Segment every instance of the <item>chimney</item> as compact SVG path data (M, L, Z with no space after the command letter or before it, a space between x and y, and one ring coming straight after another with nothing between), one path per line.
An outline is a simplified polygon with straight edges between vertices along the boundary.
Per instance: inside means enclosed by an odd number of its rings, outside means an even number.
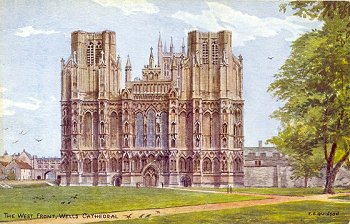
M262 140L259 140L258 143L259 148L262 148Z

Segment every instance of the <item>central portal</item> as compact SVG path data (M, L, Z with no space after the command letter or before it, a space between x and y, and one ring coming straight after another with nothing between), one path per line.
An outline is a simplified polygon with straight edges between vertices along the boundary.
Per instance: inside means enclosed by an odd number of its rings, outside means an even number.
M152 167L148 167L145 171L143 177L144 186L147 187L153 187L157 186L157 184L158 178L157 173L154 167L150 166Z

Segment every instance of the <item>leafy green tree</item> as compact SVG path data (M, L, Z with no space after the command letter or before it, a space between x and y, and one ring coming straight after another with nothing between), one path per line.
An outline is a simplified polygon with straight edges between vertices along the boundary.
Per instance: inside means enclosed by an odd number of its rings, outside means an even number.
M269 91L279 100L284 102L284 106L275 111L272 116L280 120L282 125L282 130L277 137L271 139L271 142L276 144L277 147L284 147L278 145L276 138L280 141L289 140L294 143L289 147L297 154L302 155L305 153L312 155L313 150L322 150L326 167L326 181L324 193L334 193L333 187L336 176L340 168L345 162L349 160L350 146L350 45L346 31L349 22L346 18L350 17L341 15L334 9L332 17L323 16L324 9L319 11L319 16L323 21L323 26L321 30L314 30L303 35L293 42L291 55L289 57L281 68L279 73L275 75L275 80L269 87ZM297 137L288 139L284 134L290 129L297 129L301 125L309 130L309 134L305 135L301 139ZM304 11L311 10L313 6L321 6L314 3L309 5L309 8L298 8ZM291 132L296 134L296 130ZM307 143L303 145L303 140ZM299 149L297 144L301 144ZM301 149L306 152L300 152Z
M308 180L313 177L319 177L321 168L325 163L319 150L315 150L317 147L317 142L314 137L315 135L315 131L310 129L308 126L301 123L293 123L284 128L278 135L269 140L269 143L273 143L281 153L288 156L288 161L292 168L293 175L292 175L291 179L304 179L304 187L306 188L308 185Z

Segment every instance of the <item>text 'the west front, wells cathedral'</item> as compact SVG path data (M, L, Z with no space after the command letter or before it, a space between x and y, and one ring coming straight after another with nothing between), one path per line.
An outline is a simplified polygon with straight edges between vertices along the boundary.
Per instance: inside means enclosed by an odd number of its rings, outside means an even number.
M82 185L153 186L212 186L221 187L229 185L239 186L243 185L243 137L242 56L236 57L232 54L232 34L229 30L216 33L193 31L188 33L187 46L183 43L180 50L175 52L172 40L168 49L159 37L157 53L151 47L148 62L142 70L142 77L132 80L132 65L129 56L123 71L120 57L116 53L115 31L91 32L76 31L71 34L71 55L67 61L62 59L61 115L62 138L61 155L61 185ZM121 78L125 78L125 89L121 87Z

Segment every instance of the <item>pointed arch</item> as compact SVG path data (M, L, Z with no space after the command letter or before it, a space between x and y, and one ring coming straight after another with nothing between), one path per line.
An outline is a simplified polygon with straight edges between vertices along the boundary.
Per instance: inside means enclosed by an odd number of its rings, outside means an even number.
M118 163L117 159L113 157L110 161L110 166L111 172L117 172L118 170Z
M179 162L179 171L182 172L186 172L186 160L182 157L180 157Z
M205 159L204 157L203 164L203 169L202 167L203 172L209 173L207 172L212 172L212 164L211 160L207 157Z
M233 172L241 172L242 170L243 163L242 162L241 158L237 157L233 160Z
M142 113L140 112L138 112L135 117L135 132L136 130L135 137L135 146L138 147L144 147L144 128L144 117Z

